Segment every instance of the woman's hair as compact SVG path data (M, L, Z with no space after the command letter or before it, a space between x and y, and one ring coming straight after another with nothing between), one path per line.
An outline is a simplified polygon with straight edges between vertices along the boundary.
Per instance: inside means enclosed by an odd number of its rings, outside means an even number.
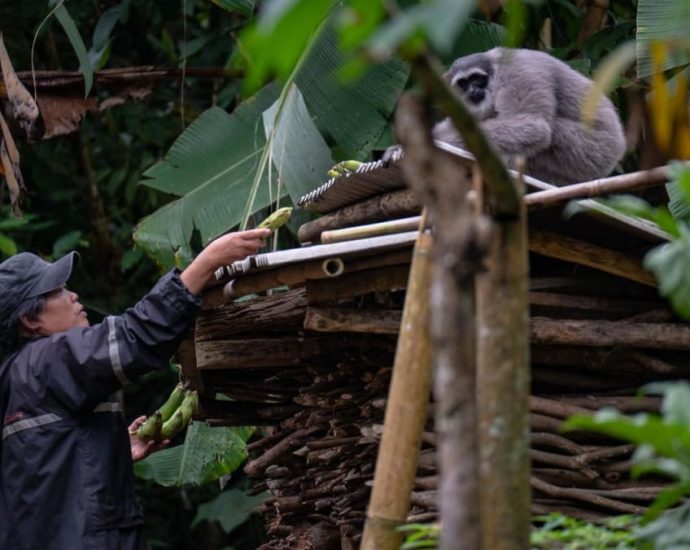
M6 355L16 350L20 347L24 340L30 339L22 334L22 330L21 319L24 317L30 320L36 320L43 309L45 302L45 296L40 296L27 299L20 303L17 309L4 319L0 319L0 359L4 359Z

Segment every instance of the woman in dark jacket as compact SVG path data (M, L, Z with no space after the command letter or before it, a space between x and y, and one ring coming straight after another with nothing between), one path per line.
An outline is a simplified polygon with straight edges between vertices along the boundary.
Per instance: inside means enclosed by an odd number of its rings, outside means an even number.
M199 293L217 268L257 252L271 231L259 229L228 234L214 241L181 273L175 270L165 274L141 301L121 315L108 317L102 322L91 327L76 294L65 287L77 257L73 252L51 264L30 253L18 254L0 264L0 417L3 423L0 444L0 550L139 550L147 547L141 532L143 518L134 491L132 461L145 457L155 448L153 443L145 444L127 432L117 391L128 381L148 371L166 365L201 305Z

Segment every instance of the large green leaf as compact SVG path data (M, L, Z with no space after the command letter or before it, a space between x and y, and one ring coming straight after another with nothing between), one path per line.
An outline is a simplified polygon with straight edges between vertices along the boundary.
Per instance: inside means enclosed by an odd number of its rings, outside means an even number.
M163 486L202 485L219 478L237 469L247 456L245 443L254 431L250 428L236 428L210 427L200 422L192 422L188 428L184 444L160 451L135 464L135 474L141 478L154 481Z
M683 225L679 225L680 236L670 243L659 246L648 252L644 259L644 267L653 272L659 284L659 292L670 300L676 312L686 319L690 319L690 271L688 267L690 263L690 231Z
M321 180L334 163L327 144L312 122L302 95L294 83L289 89L285 100L281 105L277 102L263 113L263 123L267 138L271 144L270 152L273 166L276 168L278 181L285 186L291 197L298 198L313 189L314 183Z
M668 171L670 172L671 180L666 186L669 197L669 202L668 207L676 220L681 220L687 223L690 222L690 169L684 163L676 162L669 163Z
M425 35L431 45L441 54L446 53L451 49L457 37L476 5L475 0L431 0L418 4L405 11L398 14L386 24L382 26L378 33L369 41L369 46L377 57L390 56L401 44L414 37L416 33L421 32Z
M240 490L236 489L231 489L222 492L213 500L199 506L197 513L191 525L192 529L202 521L215 521L219 522L224 532L229 533L236 527L244 522L249 516L253 508L262 503L267 498L268 493L251 496Z
M686 425L660 418L659 416L642 413L631 416L626 416L616 411L609 409L602 409L593 416L575 416L568 419L563 426L566 430L579 429L597 432L637 444L650 446L661 456L673 458L680 458L690 456L690 429Z
M637 14L637 53L638 63L637 68L639 77L646 77L652 74L652 66L650 50L650 45L655 42L665 42L673 47L664 62L663 69L673 68L689 63L690 59L688 52L688 30L690 26L690 2L686 0L639 0Z
M192 256L190 242L194 228L198 229L204 243L236 224L240 221L266 143L261 114L278 98L279 90L276 86L269 86L239 107L230 115L216 107L205 112L179 137L163 160L145 172L142 183L182 198L167 205L140 221L134 233L134 240L165 270L175 264L173 258L176 253L184 259L183 264ZM267 173L260 171L259 195L255 203L258 209L269 201Z
M678 550L690 548L690 501L687 501L680 506L667 511L656 520L640 529L635 531L635 537L643 541L648 541L653 544L654 550Z
M212 0L213 3L226 10L231 12L235 11L245 16L249 16L253 13L255 5L255 0Z
M323 25L325 20L335 7L337 0L269 0L264 3L259 17L254 23L243 30L239 39L243 45L241 63L246 64L247 68L243 86L247 93L255 90L270 77L275 76L284 81L288 81L303 57L310 44L314 44L313 37Z
M390 114L409 74L408 68L398 61L375 65L357 81L345 82L338 76L338 69L350 58L340 50L336 33L331 24L323 24L305 52L294 72L280 91L278 83L268 86L229 115L217 108L207 111L180 136L164 159L145 173L143 183L181 198L141 221L135 232L135 241L163 268L187 263L192 254L190 243L194 230L198 230L203 244L246 219L248 214L263 208L278 197L274 189L279 174L294 203L303 194L321 184L331 161L325 142L317 133L316 127L327 130L347 156L362 158L376 144L389 123Z
M409 67L400 61L394 60L374 65L356 80L346 81L339 74L339 68L344 66L352 59L351 55L344 52L339 48L339 35L334 26L329 24L323 26L317 39L294 74L294 79L303 95L310 112L315 116L318 126L326 130L348 157L361 159L375 146L387 125L398 98L409 77Z
M85 97L88 96L93 84L93 69L83 40L72 18L64 5L64 0L61 0L55 9L55 15L67 35L70 42L80 63L80 69L83 73L85 86ZM50 5L55 5L55 2L51 2Z
M675 236L679 236L679 231L677 222L665 206L656 207L651 205L642 198L632 195L620 195L605 199L600 200L600 203L605 205L621 213L641 218L652 222L671 235ZM573 202L568 205L568 211L573 213L582 207L577 203Z
M469 20L463 29L453 48L451 61L456 58L478 52L482 52L501 45L505 39L506 32L505 28L497 24L489 22L477 20Z

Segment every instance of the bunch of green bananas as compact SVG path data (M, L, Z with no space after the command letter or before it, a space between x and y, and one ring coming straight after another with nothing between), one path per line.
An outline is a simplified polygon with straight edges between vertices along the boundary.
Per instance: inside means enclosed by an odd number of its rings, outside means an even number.
M282 207L274 212L260 223L256 228L267 228L274 231L286 223L289 219L292 213L293 209L292 207Z
M327 173L329 177L333 178L338 177L355 171L364 163L356 160L347 160L338 163L331 168Z
M177 384L164 404L141 424L135 433L141 441L160 441L171 438L181 431L188 425L199 406L198 394L196 390L187 390L182 383Z

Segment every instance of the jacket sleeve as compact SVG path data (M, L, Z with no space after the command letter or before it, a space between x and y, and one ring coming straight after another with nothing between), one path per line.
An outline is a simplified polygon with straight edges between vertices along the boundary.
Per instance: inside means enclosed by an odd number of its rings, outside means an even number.
M201 299L190 293L175 270L165 274L142 300L119 316L109 316L100 323L87 328L77 328L42 339L27 345L30 380L25 380L50 401L55 400L62 407L75 412L88 411L133 378L151 370L165 365L175 351L184 334L191 325L201 304Z

